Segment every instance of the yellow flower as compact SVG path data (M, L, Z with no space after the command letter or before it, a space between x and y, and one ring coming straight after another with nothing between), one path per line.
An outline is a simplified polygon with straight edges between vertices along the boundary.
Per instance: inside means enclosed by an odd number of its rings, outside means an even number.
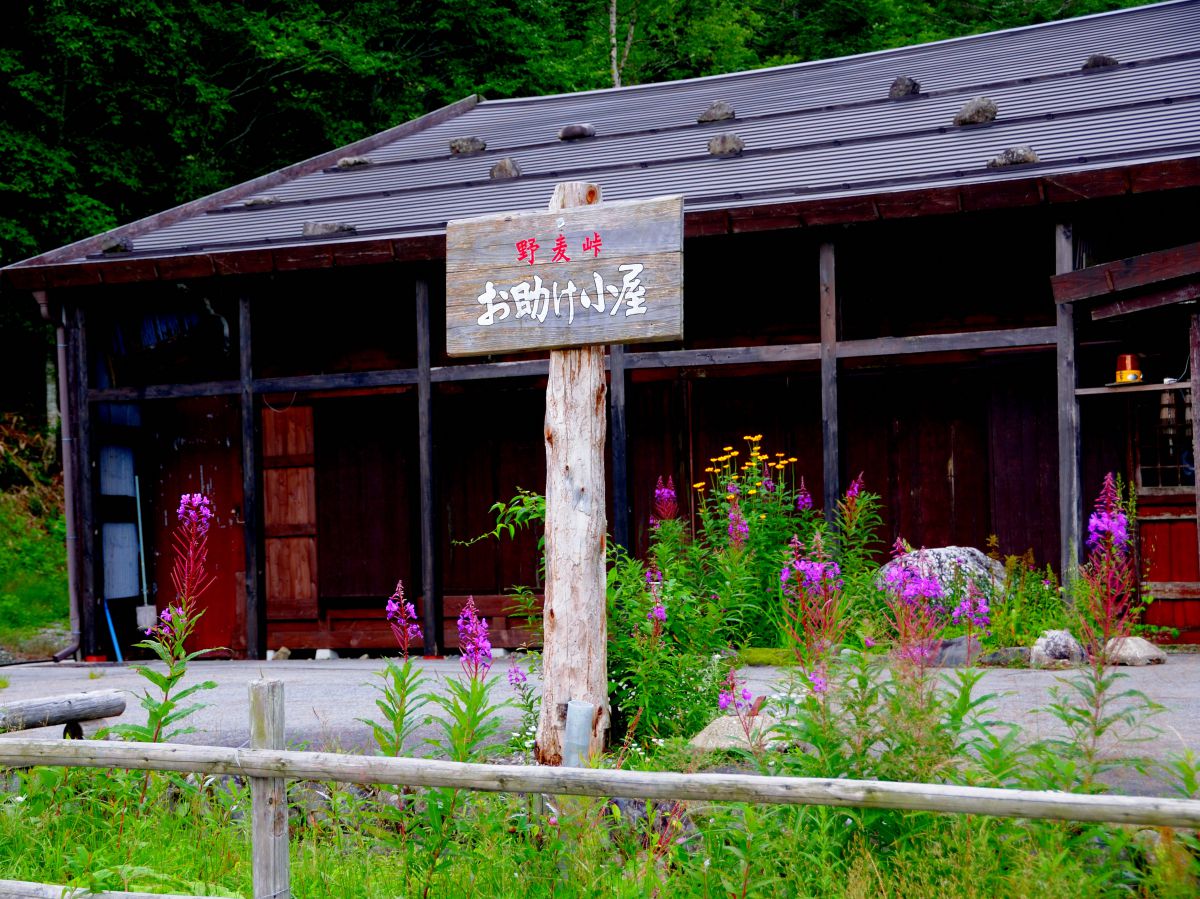
M751 436L747 435L742 438L747 441L752 441L753 439Z
M761 486L762 486L762 481L756 481L755 484L756 487Z
M722 448L723 453L724 452L728 452L732 450L734 448L731 446L726 446Z
M760 433L750 438L752 441L757 442L761 441L764 436Z
M798 457L790 457L786 460L790 463L794 463L798 461Z
M766 513L760 513L760 519L766 519L767 515Z
M716 469L712 467L706 467L705 470L706 473L715 473Z
M781 452L778 452L774 455L778 458L783 458L785 457L785 453Z
M726 499L731 502L735 499L735 495L736 494L731 493L727 494Z
M748 495L753 495L757 493L757 489L752 488L747 491Z
M703 491L705 486L704 482L698 482L693 485L693 487L698 490Z
M735 450L733 450L729 452L729 456L731 457L735 457L739 455L739 451Z

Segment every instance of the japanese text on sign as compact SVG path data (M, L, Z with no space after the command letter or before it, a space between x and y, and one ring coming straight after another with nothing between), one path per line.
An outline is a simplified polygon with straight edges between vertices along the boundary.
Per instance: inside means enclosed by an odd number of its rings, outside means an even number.
M587 285L578 288L571 279L562 287L557 280L546 285L541 277L534 275L532 282L525 280L499 291L493 281L487 281L478 301L484 308L477 321L480 326L489 326L512 315L516 320L528 317L539 322L545 322L552 309L556 318L566 317L569 324L574 322L577 300L582 314L593 313L614 316L623 311L624 316L642 315L646 313L645 288L640 277L645 268L642 264L633 263L617 266L621 276L619 284L605 284L600 272L592 272L594 287Z

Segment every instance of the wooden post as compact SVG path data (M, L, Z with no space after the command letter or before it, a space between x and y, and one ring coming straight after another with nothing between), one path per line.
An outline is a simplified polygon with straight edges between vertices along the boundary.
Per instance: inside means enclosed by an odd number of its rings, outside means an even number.
M1200 420L1198 420L1198 402L1197 398L1200 394L1200 314L1193 313L1190 319L1190 333L1189 337L1191 374L1190 389L1192 417L1192 438L1193 460L1200 459ZM1194 476L1195 486L1197 521L1200 524L1200 476ZM1197 529L1198 543L1198 552L1200 552L1200 525Z
M1060 561L1062 579L1065 583L1074 577L1081 538L1079 406L1075 391L1077 384L1074 309L1072 303L1058 303L1056 307L1057 394L1058 410ZM1074 244L1071 225L1059 224L1055 232L1055 272L1061 274L1074 269Z
M630 543L628 489L626 391L625 346L612 344L609 349L609 381L610 385L609 402L610 407L613 499L612 504L614 519L612 525L613 539L619 546L629 549Z
M289 836L285 781L282 777L250 777L252 808L252 857L253 899L290 899L289 871ZM284 749L284 701L283 682L275 680L256 680L249 683L251 749Z
M239 300L239 353L242 481L243 495L242 509L244 553L246 652L250 659L262 658L264 636L262 625L264 617L259 594L259 575L258 481L256 439L256 423L253 384L250 299L243 295Z
M592 724L589 755L601 752L608 724L605 579L605 386L603 346L592 345L550 352L544 433L547 461L545 555L543 690L535 753L539 764L561 765L567 701L573 699L590 702L598 708ZM558 183L549 210L600 203L600 187L582 182Z
M0 706L0 733L44 727L73 722L94 720L119 716L124 713L126 706L125 695L117 690L47 696L37 699L12 702Z
M820 247L819 267L820 283L820 315L821 343L820 347L823 456L823 498L826 521L832 524L835 513L835 504L840 492L840 475L837 384L837 315L834 244L824 242Z
M417 384L420 496L419 502L423 609L424 657L438 657L442 654L443 605L438 580L437 549L435 533L434 476L433 450L429 296L428 281L419 278L415 285L416 327L418 371Z
M95 559L97 531L94 524L94 505L91 454L90 404L88 397L88 384L86 320L82 306L72 308L68 330L70 382L73 394L71 398L74 427L72 450L75 478L77 555L78 565L78 597L81 639L81 655L86 656L97 652L95 602L97 593Z

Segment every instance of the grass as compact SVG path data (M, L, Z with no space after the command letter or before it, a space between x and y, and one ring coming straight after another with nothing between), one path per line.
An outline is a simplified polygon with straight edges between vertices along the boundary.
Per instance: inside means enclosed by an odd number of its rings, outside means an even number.
M792 650L781 648L744 647L738 651L737 659L739 666L774 666L779 667L796 666L795 656Z
M6 689L10 683L8 679L0 676L0 689Z
M25 506L11 497L0 496L0 646L15 653L44 654L47 630L65 630L69 611L63 522L60 517L32 517ZM61 635L49 640L56 649L61 640Z

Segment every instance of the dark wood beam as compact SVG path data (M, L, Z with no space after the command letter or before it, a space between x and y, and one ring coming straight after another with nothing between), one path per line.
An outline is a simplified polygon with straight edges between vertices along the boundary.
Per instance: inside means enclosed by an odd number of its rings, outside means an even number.
M1146 293L1139 293L1098 306L1091 311L1092 320L1102 320L1132 313L1150 310L1195 301L1200 298L1200 276L1196 281Z
M1057 275L1050 280L1056 303L1076 301L1143 287L1177 278L1200 275L1200 242L1127 258Z
M624 345L611 345L609 355L610 384L609 389L610 431L613 493L612 500L613 518L611 530L614 541L621 547L629 549L629 523L626 401L626 353Z
M431 379L434 383L441 383L507 377L545 377L549 373L549 359L537 359L505 362L483 363L433 367L430 371Z
M1077 386L1076 357L1076 340L1073 304L1061 303L1056 306L1057 401L1058 411L1058 477L1061 575L1064 582L1073 579L1080 552L1081 530L1079 406L1075 391ZM1060 273L1072 271L1074 263L1074 243L1071 225L1059 224L1055 230L1055 270Z
M1190 320L1189 346L1190 350L1191 382L1192 424L1193 463L1200 458L1200 423L1196 419L1197 397L1200 397L1200 313L1193 313ZM1197 521L1200 521L1200 475L1194 475ZM1196 551L1200 552L1200 526L1197 530L1198 543Z
M802 361L815 361L821 358L821 343L815 343L662 351L627 352L624 362L626 369L684 368L763 363L776 363Z
M416 384L419 380L418 369L393 369L381 370L254 379L253 387L254 393L270 393L394 386Z
M221 381L186 384L160 384L141 387L112 388L94 389L89 391L88 398L90 402L139 402L144 400L165 399L211 396L237 396L241 390L241 381Z
M840 493L840 472L837 381L837 351L838 325L835 271L835 251L833 243L822 243L819 252L820 310L821 343L820 348L823 467L823 497L826 521L833 524L836 500Z
M1055 326L1045 326L979 331L841 341L837 344L836 352L838 359L872 356L885 356L921 353L962 351L1005 348L1015 348L1053 345L1057 338L1057 331Z
M428 657L440 656L443 652L442 629L443 604L438 574L436 527L434 452L432 425L432 378L430 359L431 333L428 282L419 278L415 284L416 335L418 363L418 415L421 569L423 605L424 655Z
M253 386L251 307L249 297L243 296L238 300L239 326L239 395L241 426L241 456L243 496L242 507L244 558L246 645L247 656L252 659L261 659L265 642L265 607L260 601L258 480L256 411Z

